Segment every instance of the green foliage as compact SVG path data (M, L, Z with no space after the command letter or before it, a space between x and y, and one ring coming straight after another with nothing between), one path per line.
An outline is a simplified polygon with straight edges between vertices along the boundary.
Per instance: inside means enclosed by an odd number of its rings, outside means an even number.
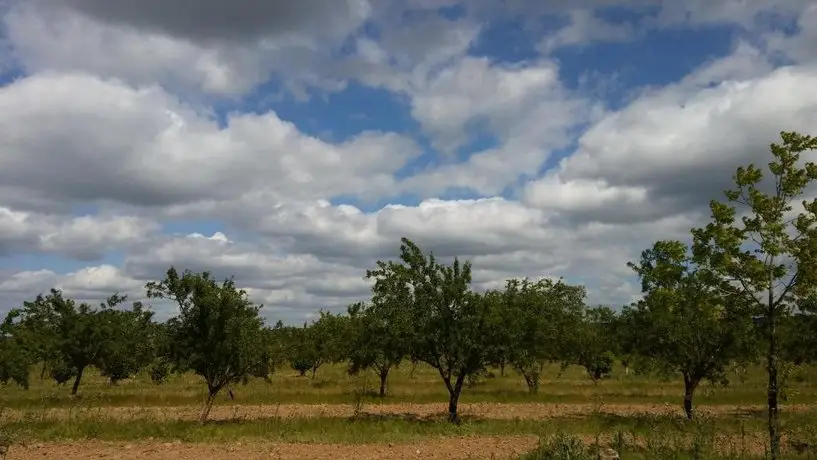
M278 325L277 329L264 328L262 331L261 348L261 361L256 365L250 369L249 375L262 379L269 383L271 382L270 377L275 371L279 367L285 362L284 348L284 344L280 336L279 331L282 326Z
M348 315L336 314L323 310L319 312L319 318L308 328L310 337L310 344L314 349L317 362L321 364L328 363L337 363L347 359L347 350L351 332Z
M111 331L106 345L103 349L96 364L101 371L103 376L109 377L112 383L131 377L136 374L153 360L157 350L157 329L152 320L153 312L144 309L141 303L135 302L131 310L107 310L100 312L100 321L106 325Z
M378 303L371 304L359 303L352 305L348 308L350 325L350 338L347 352L350 361L349 372L352 376L365 369L373 369L380 379L379 396L384 397L386 390L386 382L390 370L400 364L410 351L409 344L411 325L407 314L409 310L399 302L400 298L388 297L382 297Z
M204 378L208 388L208 395L201 417L202 421L206 420L216 395L227 385L245 381L267 358L264 342L263 322L258 313L260 308L247 299L246 292L237 288L231 279L219 284L207 272L197 273L186 271L180 277L172 266L163 281L151 282L146 285L148 298L169 298L179 305L179 314L167 321L167 332L169 340L169 357L177 370L191 370Z
M71 365L61 360L50 363L49 375L53 378L58 385L64 385L78 374L77 369Z
M20 341L20 337L15 334L19 328L12 323L12 318L10 317L0 325L0 384L6 385L11 381L22 387L27 389L29 385L29 367L32 362L32 356Z
M304 324L301 328L290 327L281 329L279 333L283 336L283 340L285 344L284 348L286 356L291 368L299 372L299 376L305 376L306 372L312 370L313 378L318 368L323 364L318 342L321 340L308 325Z
M367 277L375 280L373 288L373 303L393 303L405 306L413 328L409 342L412 357L437 369L449 392L449 420L458 424L457 404L466 378L477 375L484 367L489 358L489 349L484 340L488 332L488 301L470 291L471 275L471 262L460 263L456 258L451 265L440 264L431 253L427 257L416 244L406 238L401 238L400 263L378 261L376 270L367 271Z
M116 325L108 321L112 309L126 300L124 296L114 295L96 309L84 303L78 305L71 299L65 298L60 290L52 289L48 296L38 295L34 302L25 302L22 308L12 310L7 317L6 324L14 327L16 343L27 353L51 364L52 374L58 382L62 383L73 377L72 395L77 393L84 370L89 366L99 366L106 351L115 348L114 341L118 333Z
M744 361L753 355L752 343L754 328L750 318L733 308L728 307L728 298L722 294L716 279L692 260L686 245L679 241L658 241L649 249L643 251L640 262L627 264L639 275L645 299L624 310L620 329L626 332L628 341L639 355L649 358L666 372L681 374L685 385L684 407L688 417L693 418L692 405L693 395L700 382L705 379L714 382L725 382L727 368L731 363Z
M753 164L737 168L734 178L735 188L725 192L727 203L715 201L710 202L711 222L704 227L693 230L695 260L710 269L732 308L748 308L749 314L759 316L767 352L769 429L771 458L780 459L780 435L778 409L780 358L780 319L789 315L796 306L817 293L817 200L801 201L802 210L794 210L793 203L804 195L805 190L817 177L817 165L811 162L800 163L800 153L817 149L817 138L792 132L781 132L781 142L770 145L772 160L768 165L771 180L764 181L764 172Z
M597 458L593 450L578 437L569 435L563 433L559 433L542 441L537 449L518 458L518 460L593 460Z
M577 319L584 307L585 288L581 286L571 286L560 280L555 282L546 278L535 282L524 279L508 281L504 292L488 292L485 299L490 302L489 317L504 320L504 326L497 326L497 321L491 322L492 330L497 327L503 336L496 336L497 332L489 331L489 335L494 335L488 344L503 343L509 363L524 377L530 392L537 393L542 367L548 363L567 360L570 350L568 345Z
M22 347L17 346L11 336L6 336L4 332L0 328L0 384L6 385L10 382L13 382L24 388L28 388L29 384L29 372L30 358Z
M165 382L169 376L171 372L171 365L167 360L163 358L159 358L152 363L149 368L149 372L151 380L156 384L161 384Z
M617 324L616 314L610 307L604 306L587 308L569 317L565 324L566 330L570 331L565 338L566 353L564 364L576 364L584 367L588 375L594 383L606 377L611 373L615 358L613 351L617 345L609 339L615 335L614 331Z

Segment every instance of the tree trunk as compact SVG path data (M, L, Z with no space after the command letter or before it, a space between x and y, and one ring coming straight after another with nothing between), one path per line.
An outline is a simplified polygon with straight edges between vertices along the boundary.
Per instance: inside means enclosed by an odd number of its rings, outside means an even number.
M386 383L389 371L389 367L385 367L379 372L380 382L379 395L381 398L385 397L386 389Z
M505 377L505 370L506 364L504 361L500 363L500 369L501 377Z
M593 384L597 386L599 381L601 378L601 372L598 370L594 370L592 371L588 369L587 371L590 378L593 383Z
M207 421L210 412L215 400L216 396L218 392L218 389L209 389L207 399L204 406L201 414L200 421L203 423Z
M302 368L298 370L299 374L299 376L304 377L306 374L307 369Z
M524 372L523 375L529 390L529 394L537 394L539 385L539 377L538 373L532 372Z
M449 389L450 396L449 400L448 417L449 422L456 424L460 424L460 419L458 415L458 402L462 389L465 378L465 374L459 374L453 388L450 383L450 380L446 382Z
M313 366L311 374L311 379L314 380L316 375L316 373L318 366Z
M690 420L694 418L693 405L693 399L694 393L699 383L699 380L693 379L689 375L685 373L684 376L684 384L685 388L683 405L686 416Z
M78 370L77 374L74 381L71 392L71 395L76 395L79 387L84 370L84 367L80 367Z
M777 460L780 458L780 430L778 406L778 394L779 390L778 373L778 347L776 333L776 314L772 289L769 290L769 302L767 314L769 345L767 359L768 385L768 428L770 440L770 459Z
M412 362L412 366L410 370L409 378L412 380L414 379L414 374L417 366L417 362Z

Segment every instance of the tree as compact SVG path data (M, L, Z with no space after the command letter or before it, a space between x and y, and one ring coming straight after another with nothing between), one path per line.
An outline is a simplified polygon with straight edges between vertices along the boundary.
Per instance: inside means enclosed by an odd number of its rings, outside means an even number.
M180 276L172 266L167 272L164 280L146 283L148 298L166 298L175 301L179 308L179 314L167 321L167 331L170 343L169 356L176 370L190 370L203 377L207 385L208 393L201 416L201 422L206 421L218 393L228 385L245 381L268 358L264 345L263 321L259 314L260 307L249 301L245 291L237 288L233 280L229 278L219 285L208 272L194 273L187 270Z
M348 317L324 311L320 311L318 319L309 324L305 322L302 328L281 328L286 331L286 352L291 367L299 372L299 376L305 376L307 371L311 371L311 378L314 379L317 371L323 364L339 362L345 359L348 340Z
M285 337L287 359L294 370L298 371L301 377L305 376L307 371L313 370L313 376L320 364L317 347L314 343L314 335L308 325L305 322L302 327L298 328L294 327L288 327L283 329L282 333Z
M713 200L710 204L711 222L703 228L693 229L693 251L697 261L711 269L723 282L721 287L735 305L754 307L750 314L759 316L766 346L768 428L770 439L770 452L773 459L780 458L779 388L780 354L780 332L778 327L782 318L788 316L799 301L813 296L817 287L817 200L802 200L802 210L794 211L793 202L803 196L805 190L817 177L817 167L813 162L800 163L801 152L817 149L817 138L785 131L780 134L782 142L770 144L772 160L768 165L772 180L763 182L763 171L753 164L738 167L733 178L736 188L725 191L727 203Z
M263 328L262 333L261 347L262 349L262 358L260 362L250 370L250 375L264 380L268 383L271 383L271 376L279 366L286 362L285 345L280 333L283 327L282 323L279 320L274 328Z
M505 377L505 369L510 364L512 348L515 339L514 322L509 319L514 318L509 311L504 292L500 290L490 290L484 293L484 300L487 304L487 316L486 320L487 328L487 334L485 338L487 360L488 364L499 368L501 376Z
M566 346L573 331L571 320L584 308L585 287L581 286L571 286L560 280L555 282L549 279L544 279L534 282L524 280L508 280L505 290L502 294L504 307L502 311L510 331L506 338L509 342L508 350L509 361L517 372L523 375L531 393L537 393L542 370L547 363L563 359L568 351Z
M11 381L26 389L29 387L29 367L31 363L31 357L22 344L15 335L15 326L8 322L4 322L0 327L0 383L6 385Z
M401 304L388 303L393 299L385 300L381 298L379 303L367 304L361 302L349 306L348 310L350 321L350 339L347 353L350 359L349 374L354 375L365 369L373 369L380 379L379 396L384 397L386 393L386 384L389 373L392 368L397 367L409 352L408 344L410 325L406 316L407 309Z
M64 297L61 291L52 289L47 296L40 295L32 302L24 302L23 308L11 310L5 323L18 325L20 344L29 353L51 363L52 373L58 382L74 378L71 394L76 395L86 367L99 364L105 349L110 346L114 331L113 327L106 319L109 310L125 301L126 297L115 294L96 309L85 303L77 305L75 301Z
M563 325L565 331L572 331L564 340L568 350L563 359L563 366L570 364L576 364L583 367L594 384L596 384L603 378L611 373L615 358L613 352L615 344L610 341L614 334L613 329L616 322L616 313L609 307L603 306L584 308L568 316Z
M798 365L817 362L817 318L812 311L806 310L801 310L786 318L782 318L779 327L780 335L781 359L788 362Z
M102 375L108 377L113 385L120 380L133 376L153 361L158 351L157 331L152 320L153 312L143 308L141 302L135 302L131 310L115 310L111 309L99 312L100 321L110 329L110 335L106 345L102 350L97 363Z
M484 341L487 331L487 302L480 296L470 291L471 275L471 262L461 263L455 258L451 265L439 264L432 253L426 256L416 244L406 238L401 238L400 263L378 261L376 269L367 271L367 278L374 279L373 302L383 302L396 295L403 296L413 330L409 340L412 356L436 369L449 391L449 421L456 424L460 421L457 411L459 398L466 378L477 375L484 367L488 357L488 348Z
M348 317L341 314L334 314L330 312L321 310L318 319L310 325L308 329L310 338L308 342L313 349L315 358L312 370L312 378L314 379L317 370L319 366L325 363L337 363L346 359L347 345L349 341L349 331Z
M727 367L731 362L751 356L749 345L753 332L753 324L748 317L727 307L725 298L706 271L697 266L691 258L688 247L680 241L659 241L643 252L639 263L627 263L641 279L644 298L623 314L631 323L625 327L630 333L630 339L639 354L650 358L666 371L681 373L684 383L684 410L688 418L693 419L693 395L701 380L725 383Z

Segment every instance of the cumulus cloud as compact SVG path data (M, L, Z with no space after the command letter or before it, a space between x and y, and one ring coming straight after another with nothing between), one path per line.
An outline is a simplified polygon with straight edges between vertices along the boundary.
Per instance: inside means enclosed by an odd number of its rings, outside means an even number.
M292 198L316 198L347 193L364 195L384 192L395 183L392 174L419 152L412 140L393 133L364 132L340 144L331 144L303 134L291 123L281 119L273 112L262 114L236 114L229 116L225 127L220 127L215 119L184 104L160 88L153 86L134 88L115 80L105 80L86 74L43 74L30 77L0 88L0 135L5 139L4 154L0 160L0 180L5 202L17 207L32 206L51 208L72 203L110 201L143 206L159 206L238 196L250 190L268 190ZM52 160L59 151L59 167L54 167Z
M768 153L768 143L776 141L781 130L809 132L817 125L817 95L807 89L817 85L817 72L811 67L783 67L759 78L725 81L715 86L690 93L673 88L643 96L621 111L610 114L587 131L579 140L579 148L548 175L559 175L566 187L579 187L588 181L603 181L609 187L648 189L651 201L660 203L663 198L675 203L662 209L666 215L687 211L720 195L727 186L736 166L750 162L763 163ZM555 179L547 177L529 186L532 202L543 202L535 195ZM634 203L631 196L616 201L617 212L627 213Z
M443 191L447 188L467 188L482 194L498 194L521 175L536 171L548 158L551 153L569 144L571 131L591 119L594 114L594 105L566 88L560 80L556 63L547 60L509 65L492 64L487 58L467 58L439 73L425 88L412 96L412 113L430 136L438 150L450 156L478 134L492 136L496 141L496 146L471 154L467 161L454 163L444 161L432 170L419 172L404 182L404 188L416 193Z
M0 256L39 251L63 255L86 261L98 260L108 251L115 249L125 249L144 240L147 236L159 230L160 226L157 222L143 217L120 215L89 215L69 218L59 215L50 215L17 211L8 208L0 207Z
M457 2L343 0L334 2L217 2L184 11L185 2L48 1L8 1L3 12L4 58L23 75L0 86L0 309L57 286L74 298L97 302L117 291L139 300L146 282L163 276L169 266L210 271L218 278L234 276L270 318L299 323L322 308L338 310L369 295L364 273L378 259L396 257L400 237L407 236L446 261L455 256L473 261L476 289L499 288L510 276L557 277L588 285L590 301L619 305L634 300L639 289L625 263L658 238L688 239L690 228L706 222L708 199L720 197L737 164L762 163L779 130L813 131L817 123L817 74L811 29L817 15L809 1L789 0L654 3L622 0L619 6L635 9L637 21L613 22L599 0L540 2L526 0ZM654 28L718 27L724 23L738 31L729 55L713 57L674 83L658 87L627 87L630 97L622 107L611 108L605 100L568 84L569 67L548 54L562 47L635 41ZM308 96L316 88L341 92L352 82L388 92L416 126L344 133L340 141L328 141L310 133L303 118L287 119L272 100L269 110L224 110L224 100L265 92L271 78L277 89ZM517 18L535 51L522 60L475 53L499 20ZM542 14L565 20L563 27L542 31ZM450 190L468 190L473 199L442 199ZM159 318L175 311L171 304L155 302ZM769 24L795 22L798 30L774 31ZM25 269L15 266L21 255L32 256ZM461 14L439 9L459 5Z
M608 22L600 18L592 10L579 9L569 12L570 23L553 34L547 37L539 43L540 52L549 53L561 47L576 45L585 45L595 41L614 42L620 42L629 40L635 37L636 31L631 23L617 24Z
M161 0L150 0L137 2L97 0L67 0L58 4L46 2L47 6L53 8L68 7L104 22L112 22L136 28L158 30L170 35L192 40L254 40L260 37L291 37L300 35L306 30L312 32L305 40L315 40L324 37L344 37L372 12L367 0L340 0L329 3L323 0L303 0L296 3L281 1L248 0L234 1L227 3L219 0L166 2Z

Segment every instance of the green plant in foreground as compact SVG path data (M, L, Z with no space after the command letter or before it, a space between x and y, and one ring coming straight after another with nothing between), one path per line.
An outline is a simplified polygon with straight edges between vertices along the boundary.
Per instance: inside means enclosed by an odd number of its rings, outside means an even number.
M593 450L578 437L562 433L560 433L541 442L539 447L533 451L520 457L519 460L596 460Z

